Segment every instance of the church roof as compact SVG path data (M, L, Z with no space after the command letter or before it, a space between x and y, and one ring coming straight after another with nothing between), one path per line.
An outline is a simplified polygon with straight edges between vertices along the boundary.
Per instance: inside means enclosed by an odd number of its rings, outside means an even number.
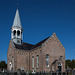
M32 44L24 43L21 45L15 44L14 42L15 48L19 49L28 50L29 50L33 49L42 45L42 43L43 43L50 37L47 37L47 38L34 45Z
M13 27L18 27L22 28L21 22L18 9L17 8L16 13L13 24L12 28Z
M42 45L42 43L43 43L50 37L47 37L47 38L41 41L33 46L32 49Z
M18 49L29 50L34 46L34 45L26 43L21 44L23 45L16 44L14 43L16 48Z
M53 60L55 61L51 64L54 64L59 60Z

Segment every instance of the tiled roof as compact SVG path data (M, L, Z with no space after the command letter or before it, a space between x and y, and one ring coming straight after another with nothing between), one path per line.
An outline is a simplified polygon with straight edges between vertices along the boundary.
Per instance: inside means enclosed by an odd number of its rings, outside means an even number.
M47 37L47 38L34 45L32 44L24 43L21 45L15 44L14 42L15 48L19 49L28 50L29 50L33 49L42 45L42 43L43 43L50 37Z

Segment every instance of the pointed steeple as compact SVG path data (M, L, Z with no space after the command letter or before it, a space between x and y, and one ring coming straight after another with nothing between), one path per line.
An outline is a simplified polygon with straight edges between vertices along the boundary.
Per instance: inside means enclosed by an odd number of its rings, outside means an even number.
M21 22L18 9L17 8L16 14L14 20L13 25L11 29L11 38L14 43L21 45L22 43L22 34L23 30L21 24Z
M17 8L16 13L13 24L12 28L13 27L18 27L22 28L21 22L18 9Z

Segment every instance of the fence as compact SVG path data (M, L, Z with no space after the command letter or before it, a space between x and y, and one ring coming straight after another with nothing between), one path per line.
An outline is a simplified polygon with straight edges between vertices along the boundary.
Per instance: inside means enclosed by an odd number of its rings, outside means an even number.
M75 75L75 71L72 71L72 73L65 72L61 73L55 72L47 72L49 73L45 72L37 72L34 74L35 73L31 74L33 73L28 73L27 71L27 73L23 71L20 71L20 70L16 72L12 72L8 71L4 72L0 71L0 75Z

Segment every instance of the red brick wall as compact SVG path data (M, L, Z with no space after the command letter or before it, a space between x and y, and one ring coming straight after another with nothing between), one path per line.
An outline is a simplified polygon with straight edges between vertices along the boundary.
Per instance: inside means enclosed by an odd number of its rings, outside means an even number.
M9 62L11 61L13 66L14 66L15 62L12 61L12 59L15 59L15 48L13 46L11 41L10 41L7 54L7 68L9 71ZM15 66L14 69L15 71Z
M42 49L43 49L44 61L44 66L43 67L44 71L50 71L51 69L51 64L55 61L53 60L57 60L61 57L59 56L63 56L63 63L64 61L63 68L64 66L63 71L65 71L65 50L63 46L55 34L54 34L43 44ZM50 66L47 70L46 65L46 54L49 54L49 60Z
M37 71L42 71L42 49L40 47L35 49L31 51L30 52L30 70L33 71L35 69ZM32 65L32 58L34 55L34 63L35 67L33 70ZM37 54L39 57L39 67L37 69Z
M29 57L28 59L29 55L29 52L28 51L20 50L16 50L16 58L17 66L16 70L19 69L25 68L23 69L25 70L29 70L29 66L28 68L29 62Z

